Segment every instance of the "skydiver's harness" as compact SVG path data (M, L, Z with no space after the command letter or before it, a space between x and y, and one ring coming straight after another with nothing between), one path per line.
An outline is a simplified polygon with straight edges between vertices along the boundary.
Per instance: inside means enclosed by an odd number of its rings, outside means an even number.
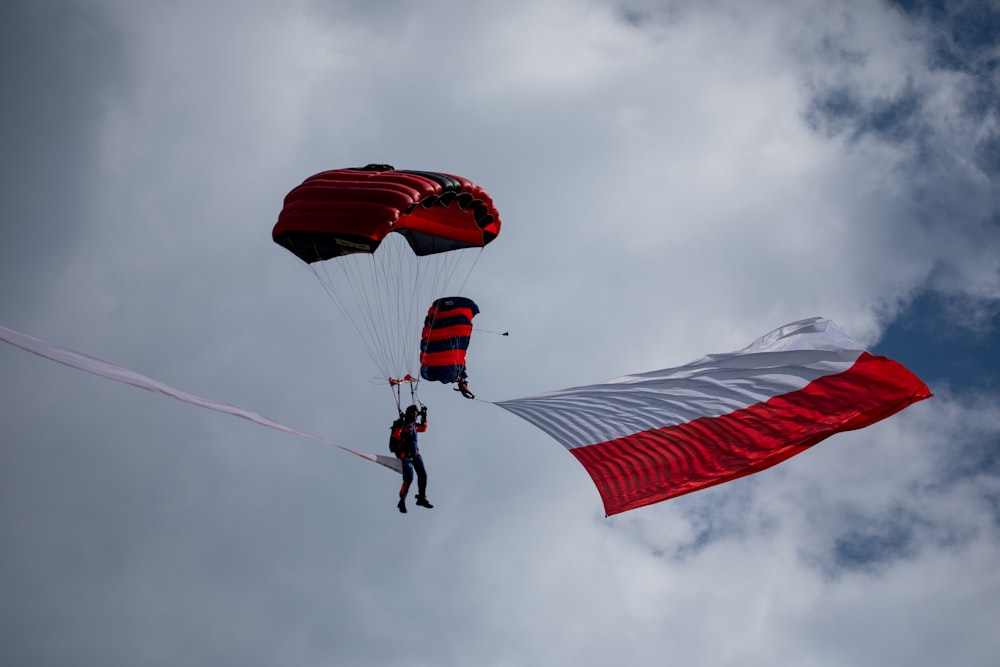
M417 452L415 444L417 427L415 422L407 422L402 413L392 424L389 441L389 450L399 458L405 458L415 456ZM422 412L423 418L422 424L426 424L426 412ZM408 429L413 429L409 434Z
M404 418L401 416L392 423L389 442L389 451L398 456L401 454L401 450L404 446L403 436Z

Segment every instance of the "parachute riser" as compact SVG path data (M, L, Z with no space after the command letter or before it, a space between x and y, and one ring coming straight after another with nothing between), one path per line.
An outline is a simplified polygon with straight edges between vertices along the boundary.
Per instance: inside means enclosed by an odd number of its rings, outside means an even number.
M402 393L401 386L405 384L410 386L410 404L419 406L417 407L422 409L423 405L418 398L417 391L419 383L419 379L408 374L400 379L390 377L388 380L398 412L402 414L403 410L402 403Z

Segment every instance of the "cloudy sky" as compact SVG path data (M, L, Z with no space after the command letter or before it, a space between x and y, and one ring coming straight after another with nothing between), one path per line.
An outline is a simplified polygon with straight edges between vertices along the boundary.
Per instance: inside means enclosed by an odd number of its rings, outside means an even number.
M465 290L483 309L476 325L511 335L477 334L469 353L474 402L440 386L422 388L432 426L421 439L435 509L396 513L398 477L331 447L88 375L0 345L0 663L14 665L663 665L995 665L1000 651L1000 382L1000 5L990 1L689 2L681 0L506 0L499 2L8 0L0 5L1 164L0 324L363 451L382 454L395 405L311 272L269 238L284 194L312 172L373 162L463 174L491 192L503 218L503 233L482 255ZM921 374L936 396L870 428L839 436L762 474L606 519L586 472L557 442L489 402L685 363L706 353L732 351L782 324L818 314L832 319L854 339Z

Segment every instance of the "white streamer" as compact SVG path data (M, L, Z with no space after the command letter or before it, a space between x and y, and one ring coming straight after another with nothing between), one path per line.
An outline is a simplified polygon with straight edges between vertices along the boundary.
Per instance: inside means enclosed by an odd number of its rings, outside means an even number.
M242 418L263 426L314 440L334 447L369 461L380 464L397 472L401 472L400 462L393 457L362 453L317 436L288 427L249 410L185 392L128 369L70 350L16 331L0 325L0 340L47 359L108 379L130 385L198 406Z

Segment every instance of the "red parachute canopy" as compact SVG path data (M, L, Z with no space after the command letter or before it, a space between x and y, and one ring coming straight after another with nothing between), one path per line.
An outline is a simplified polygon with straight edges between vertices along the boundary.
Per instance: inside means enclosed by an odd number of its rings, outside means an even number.
M404 236L415 254L421 256L461 249L485 246L499 234L501 222L490 196L479 186L464 178L440 172L396 170L389 165L370 164L364 167L325 171L308 178L285 197L284 206L272 233L273 239L307 263L325 260L352 253L373 253L391 231Z

